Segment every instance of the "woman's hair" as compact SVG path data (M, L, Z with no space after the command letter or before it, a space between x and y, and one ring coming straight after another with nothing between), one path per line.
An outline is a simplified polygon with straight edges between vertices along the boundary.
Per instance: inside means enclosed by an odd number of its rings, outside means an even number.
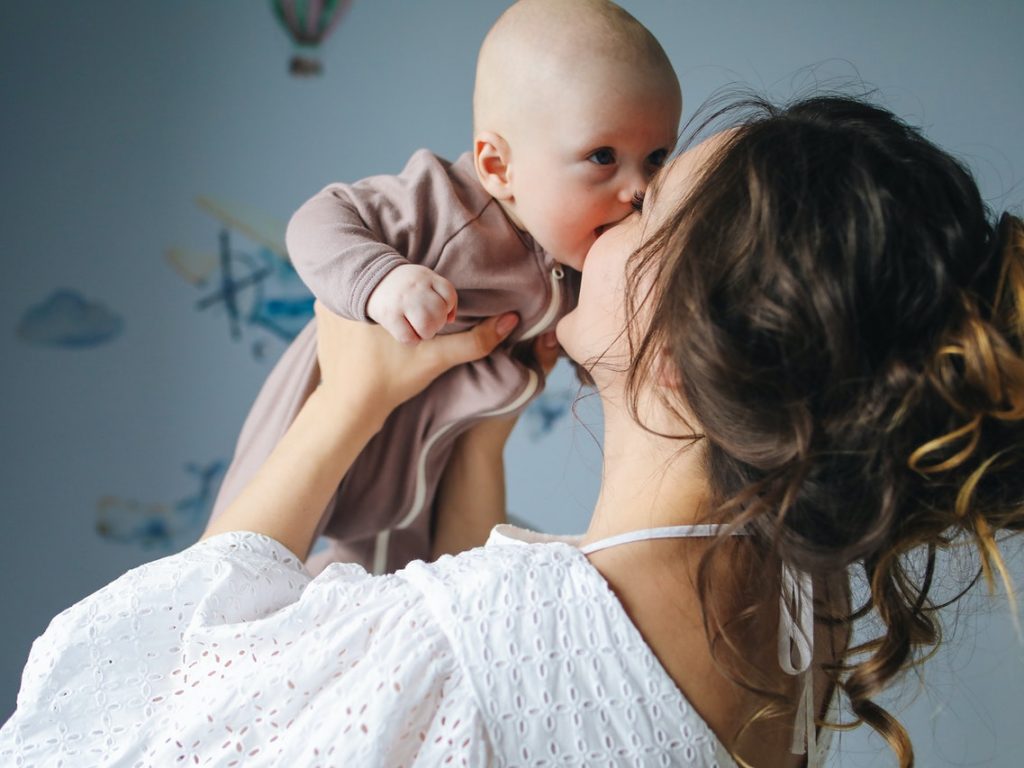
M873 614L882 631L827 670L846 695L854 715L884 735L904 766L914 762L909 738L901 725L872 699L900 673L934 649L940 638L934 595L937 552L967 537L980 556L980 570L991 585L996 571L1013 594L997 545L998 534L1024 528L1024 223L1008 214L993 218L967 168L891 113L860 99L828 95L777 107L755 97L713 112L695 131L739 114L685 197L631 261L629 278L634 298L629 316L650 318L648 326L629 333L635 349L629 384L635 414L638 394L658 358L667 358L680 380L677 413L692 415L705 443L707 472L717 520L757 531L756 546L765 564L783 562L825 578L862 569L868 591L867 604L845 616L818 614L819 620L849 630L857 620ZM709 601L711 549L702 565L698 582L713 652L738 681L769 694L743 658L737 631L778 583L763 578L764 591L725 615Z

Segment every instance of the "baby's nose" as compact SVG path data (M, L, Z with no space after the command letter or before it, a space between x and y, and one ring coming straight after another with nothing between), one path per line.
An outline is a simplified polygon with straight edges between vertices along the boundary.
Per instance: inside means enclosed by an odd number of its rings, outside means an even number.
M638 194L643 194L648 186L649 180L648 176L642 171L637 171L624 174L617 193L617 198L620 202L632 204L634 197Z

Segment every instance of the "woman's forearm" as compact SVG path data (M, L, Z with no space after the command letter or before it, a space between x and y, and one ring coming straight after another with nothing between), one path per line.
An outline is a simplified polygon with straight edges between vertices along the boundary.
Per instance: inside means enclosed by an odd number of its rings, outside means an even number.
M315 302L318 361L323 384L308 398L292 425L248 485L228 508L209 524L203 538L230 531L252 531L272 537L305 560L325 509L345 473L394 408L419 392L443 372L456 365L487 356L517 326L517 315L509 313L483 321L469 331L441 336L415 345L401 345L377 325L340 319Z
M232 504L208 526L203 538L226 532L243 530L264 534L278 541L302 559L307 556L325 508L353 461L381 426L387 413L366 398L339 397L337 393L327 393L322 386L311 395L294 421L259 471Z

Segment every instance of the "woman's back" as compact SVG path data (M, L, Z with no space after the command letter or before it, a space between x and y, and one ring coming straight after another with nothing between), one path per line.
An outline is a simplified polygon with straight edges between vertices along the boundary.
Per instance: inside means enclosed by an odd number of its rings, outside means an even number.
M402 574L433 600L439 616L450 617L449 630L484 710L497 755L510 756L511 764L531 765L542 760L579 764L729 766L735 764L696 706L675 683L603 577L574 544L578 537L552 537L500 525L492 534L487 547L429 565L414 564Z
M749 621L750 631L734 638L743 654L764 673L764 684L784 698L776 716L749 722L766 705L766 699L731 680L713 656L702 617L704 612L696 587L698 565L710 542L704 538L646 541L593 553L590 560L608 582L629 617L675 684L729 750L758 768L797 768L806 764L805 742L794 752L794 729L804 677L787 674L779 663L780 604L762 604ZM819 623L814 627L813 662L815 712L819 721L825 720L835 687L821 669L838 661L846 647L846 633L840 626L830 629ZM743 589L737 578L746 543L735 541L728 562L732 572L714 574L713 580L723 587L715 592L715 599L737 604L743 601L729 598L729 588ZM849 609L844 586L817 582L813 588L821 607L828 601L841 615ZM830 733L820 728L817 740L828 743ZM777 575L758 574L756 578L778 581Z

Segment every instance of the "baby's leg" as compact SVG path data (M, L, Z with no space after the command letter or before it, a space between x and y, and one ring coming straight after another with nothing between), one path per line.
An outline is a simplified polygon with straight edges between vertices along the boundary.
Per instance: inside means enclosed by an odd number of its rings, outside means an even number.
M503 455L506 442L522 410L510 415L490 418L476 424L459 437L442 475L435 499L431 556L435 559L443 554L454 554L484 544L495 525L508 522ZM535 339L518 343L511 352L513 358L530 367L539 367L546 379L557 361L560 352L552 331Z
M445 554L454 554L485 544L493 526L507 522L505 478L503 453L506 441L516 421L516 416L485 420L475 425L459 437L442 475L433 507L433 531L431 547L431 560Z

